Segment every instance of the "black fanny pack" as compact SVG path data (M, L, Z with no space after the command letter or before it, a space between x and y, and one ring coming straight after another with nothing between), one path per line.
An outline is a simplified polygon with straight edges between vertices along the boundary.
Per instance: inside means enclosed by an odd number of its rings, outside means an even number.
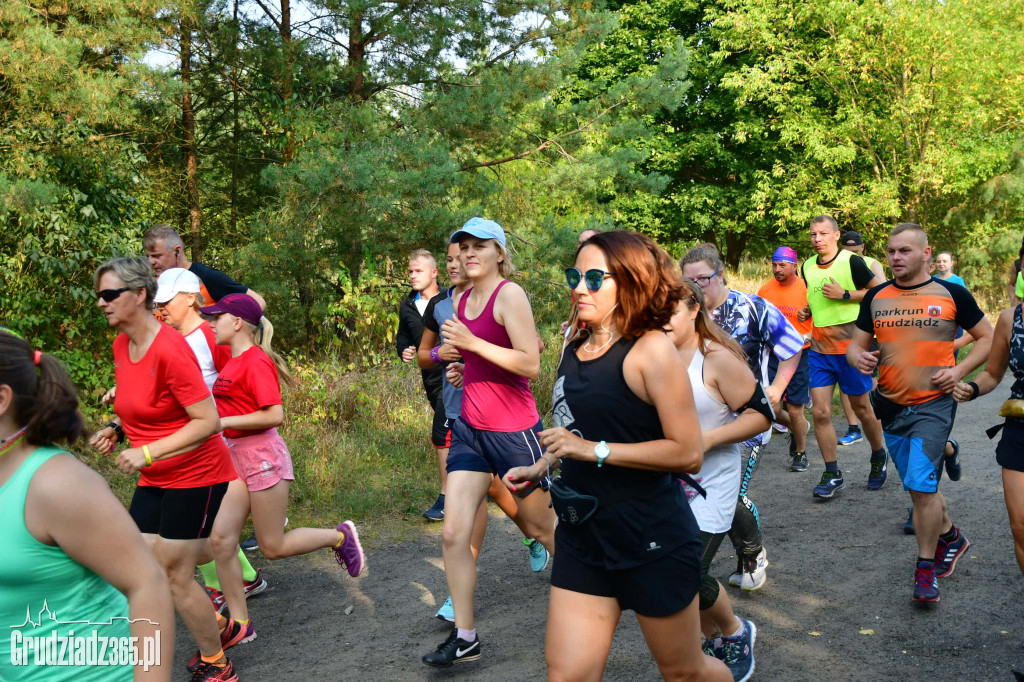
M562 477L558 476L551 481L549 488L551 504L560 522L570 525L580 525L587 521L600 507L606 507L631 498L662 490L651 491L650 486L632 486L614 491L599 498L592 495L581 493L565 483ZM706 491L687 474L674 474L696 490L701 496L706 498ZM671 483L665 486L676 485L674 477Z
M905 407L882 396L876 388L870 392L869 396L875 416L881 423L883 427L888 427L898 415Z

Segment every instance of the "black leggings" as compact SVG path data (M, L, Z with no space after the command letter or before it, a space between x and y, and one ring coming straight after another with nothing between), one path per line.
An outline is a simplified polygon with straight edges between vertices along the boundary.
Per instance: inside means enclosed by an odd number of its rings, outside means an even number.
M709 571L713 559L725 537L727 533L708 533L701 531L700 536L703 548L701 557L702 571L701 577L702 581L699 592L699 610L706 610L712 607L717 600L720 590L720 583L710 575Z
M754 503L747 494L750 482L758 463L761 452L763 447L759 444L750 448L743 469L740 489L732 525L728 535L739 557L754 557L759 554L763 546L763 541L759 511Z

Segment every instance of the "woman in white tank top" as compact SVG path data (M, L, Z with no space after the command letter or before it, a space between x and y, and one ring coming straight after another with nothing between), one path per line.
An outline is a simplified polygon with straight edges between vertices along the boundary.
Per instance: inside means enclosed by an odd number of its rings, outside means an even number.
M705 310L703 293L693 280L683 279L689 294L684 296L666 331L687 368L701 429L705 453L701 469L693 478L708 493L705 499L689 486L685 487L692 511L698 523L704 548L702 585L700 591L700 613L705 653L723 659L733 672L736 679L748 679L754 668L753 646L756 629L752 622L737 618L728 597L708 571L714 555L731 526L741 479L740 443L769 428L769 419L756 411L744 407L755 394L757 383L738 344L713 321Z

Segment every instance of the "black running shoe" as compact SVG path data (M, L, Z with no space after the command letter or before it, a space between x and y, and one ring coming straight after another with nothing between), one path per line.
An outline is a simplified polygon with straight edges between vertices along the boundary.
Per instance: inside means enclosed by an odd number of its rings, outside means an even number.
M952 447L954 454L944 457L945 470L950 481L959 481L962 473L959 458L959 446L957 441L951 439L947 441Z
M438 668L448 667L455 663L480 659L481 645L479 636L472 643L457 637L457 629L453 629L448 638L439 646L435 652L425 655L422 659L425 664Z
M805 452L794 452L789 454L791 455L790 471L795 472L802 472L807 470L809 466L808 460Z

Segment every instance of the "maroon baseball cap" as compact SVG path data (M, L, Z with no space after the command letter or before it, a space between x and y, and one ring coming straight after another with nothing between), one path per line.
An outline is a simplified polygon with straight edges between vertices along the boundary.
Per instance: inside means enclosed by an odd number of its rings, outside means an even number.
M229 294L213 305L200 308L201 313L207 315L215 315L229 313L255 326L259 325L263 313L257 301L247 294Z

